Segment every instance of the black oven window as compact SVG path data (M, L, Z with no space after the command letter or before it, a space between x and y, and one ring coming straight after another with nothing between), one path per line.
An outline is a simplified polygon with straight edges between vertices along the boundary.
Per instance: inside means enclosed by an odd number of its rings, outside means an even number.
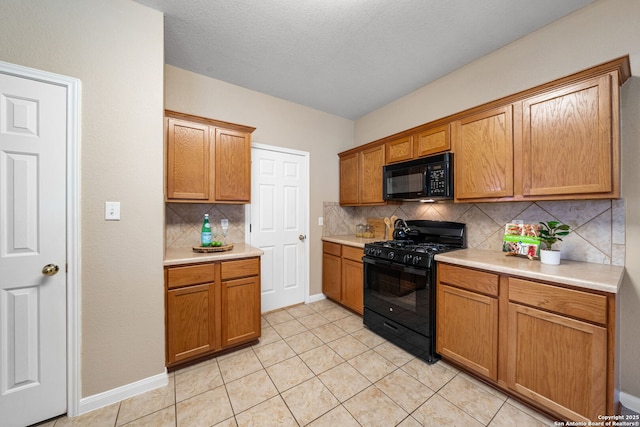
M375 268L370 279L369 285L371 292L371 296L376 297L400 308L415 312L419 303L417 299L423 296L417 291L426 289L426 278L409 273L396 271L385 271L378 268Z

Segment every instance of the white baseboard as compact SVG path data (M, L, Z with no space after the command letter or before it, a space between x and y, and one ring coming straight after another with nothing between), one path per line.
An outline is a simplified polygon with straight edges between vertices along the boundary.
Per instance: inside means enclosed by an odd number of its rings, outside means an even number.
M308 302L309 303L311 303L323 300L324 299L326 299L326 297L324 294L320 293L319 294L311 295L309 295Z
M166 372L132 383L101 393L81 399L80 401L78 415L80 415L121 401L166 385L168 384L168 376Z
M640 413L640 397L639 397L622 392L620 392L619 398L622 405L631 410L637 413Z

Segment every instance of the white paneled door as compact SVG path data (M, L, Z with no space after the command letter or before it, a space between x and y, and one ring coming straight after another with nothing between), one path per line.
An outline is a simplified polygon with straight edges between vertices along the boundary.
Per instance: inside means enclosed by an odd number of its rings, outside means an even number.
M66 180L67 96L65 87L21 77L0 73L0 412L3 426L24 426L65 413L67 400L66 385Z
M252 198L250 219L251 227L249 242L253 246L263 250L261 278L261 309L265 312L304 302L307 288L307 217L308 194L307 154L268 146L256 145L252 148Z

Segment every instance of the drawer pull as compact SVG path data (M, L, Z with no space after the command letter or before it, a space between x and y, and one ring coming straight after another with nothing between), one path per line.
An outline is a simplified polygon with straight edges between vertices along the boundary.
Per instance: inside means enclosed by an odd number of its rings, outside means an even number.
M387 328L392 330L396 332L398 331L398 328L394 326L389 324L386 322L384 322L383 325Z

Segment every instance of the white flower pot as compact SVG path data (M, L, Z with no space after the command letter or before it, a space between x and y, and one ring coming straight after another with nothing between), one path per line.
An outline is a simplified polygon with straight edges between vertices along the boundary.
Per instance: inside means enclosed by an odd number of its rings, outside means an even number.
M561 253L559 250L554 250L540 249L540 261L545 264L554 265L560 265Z

